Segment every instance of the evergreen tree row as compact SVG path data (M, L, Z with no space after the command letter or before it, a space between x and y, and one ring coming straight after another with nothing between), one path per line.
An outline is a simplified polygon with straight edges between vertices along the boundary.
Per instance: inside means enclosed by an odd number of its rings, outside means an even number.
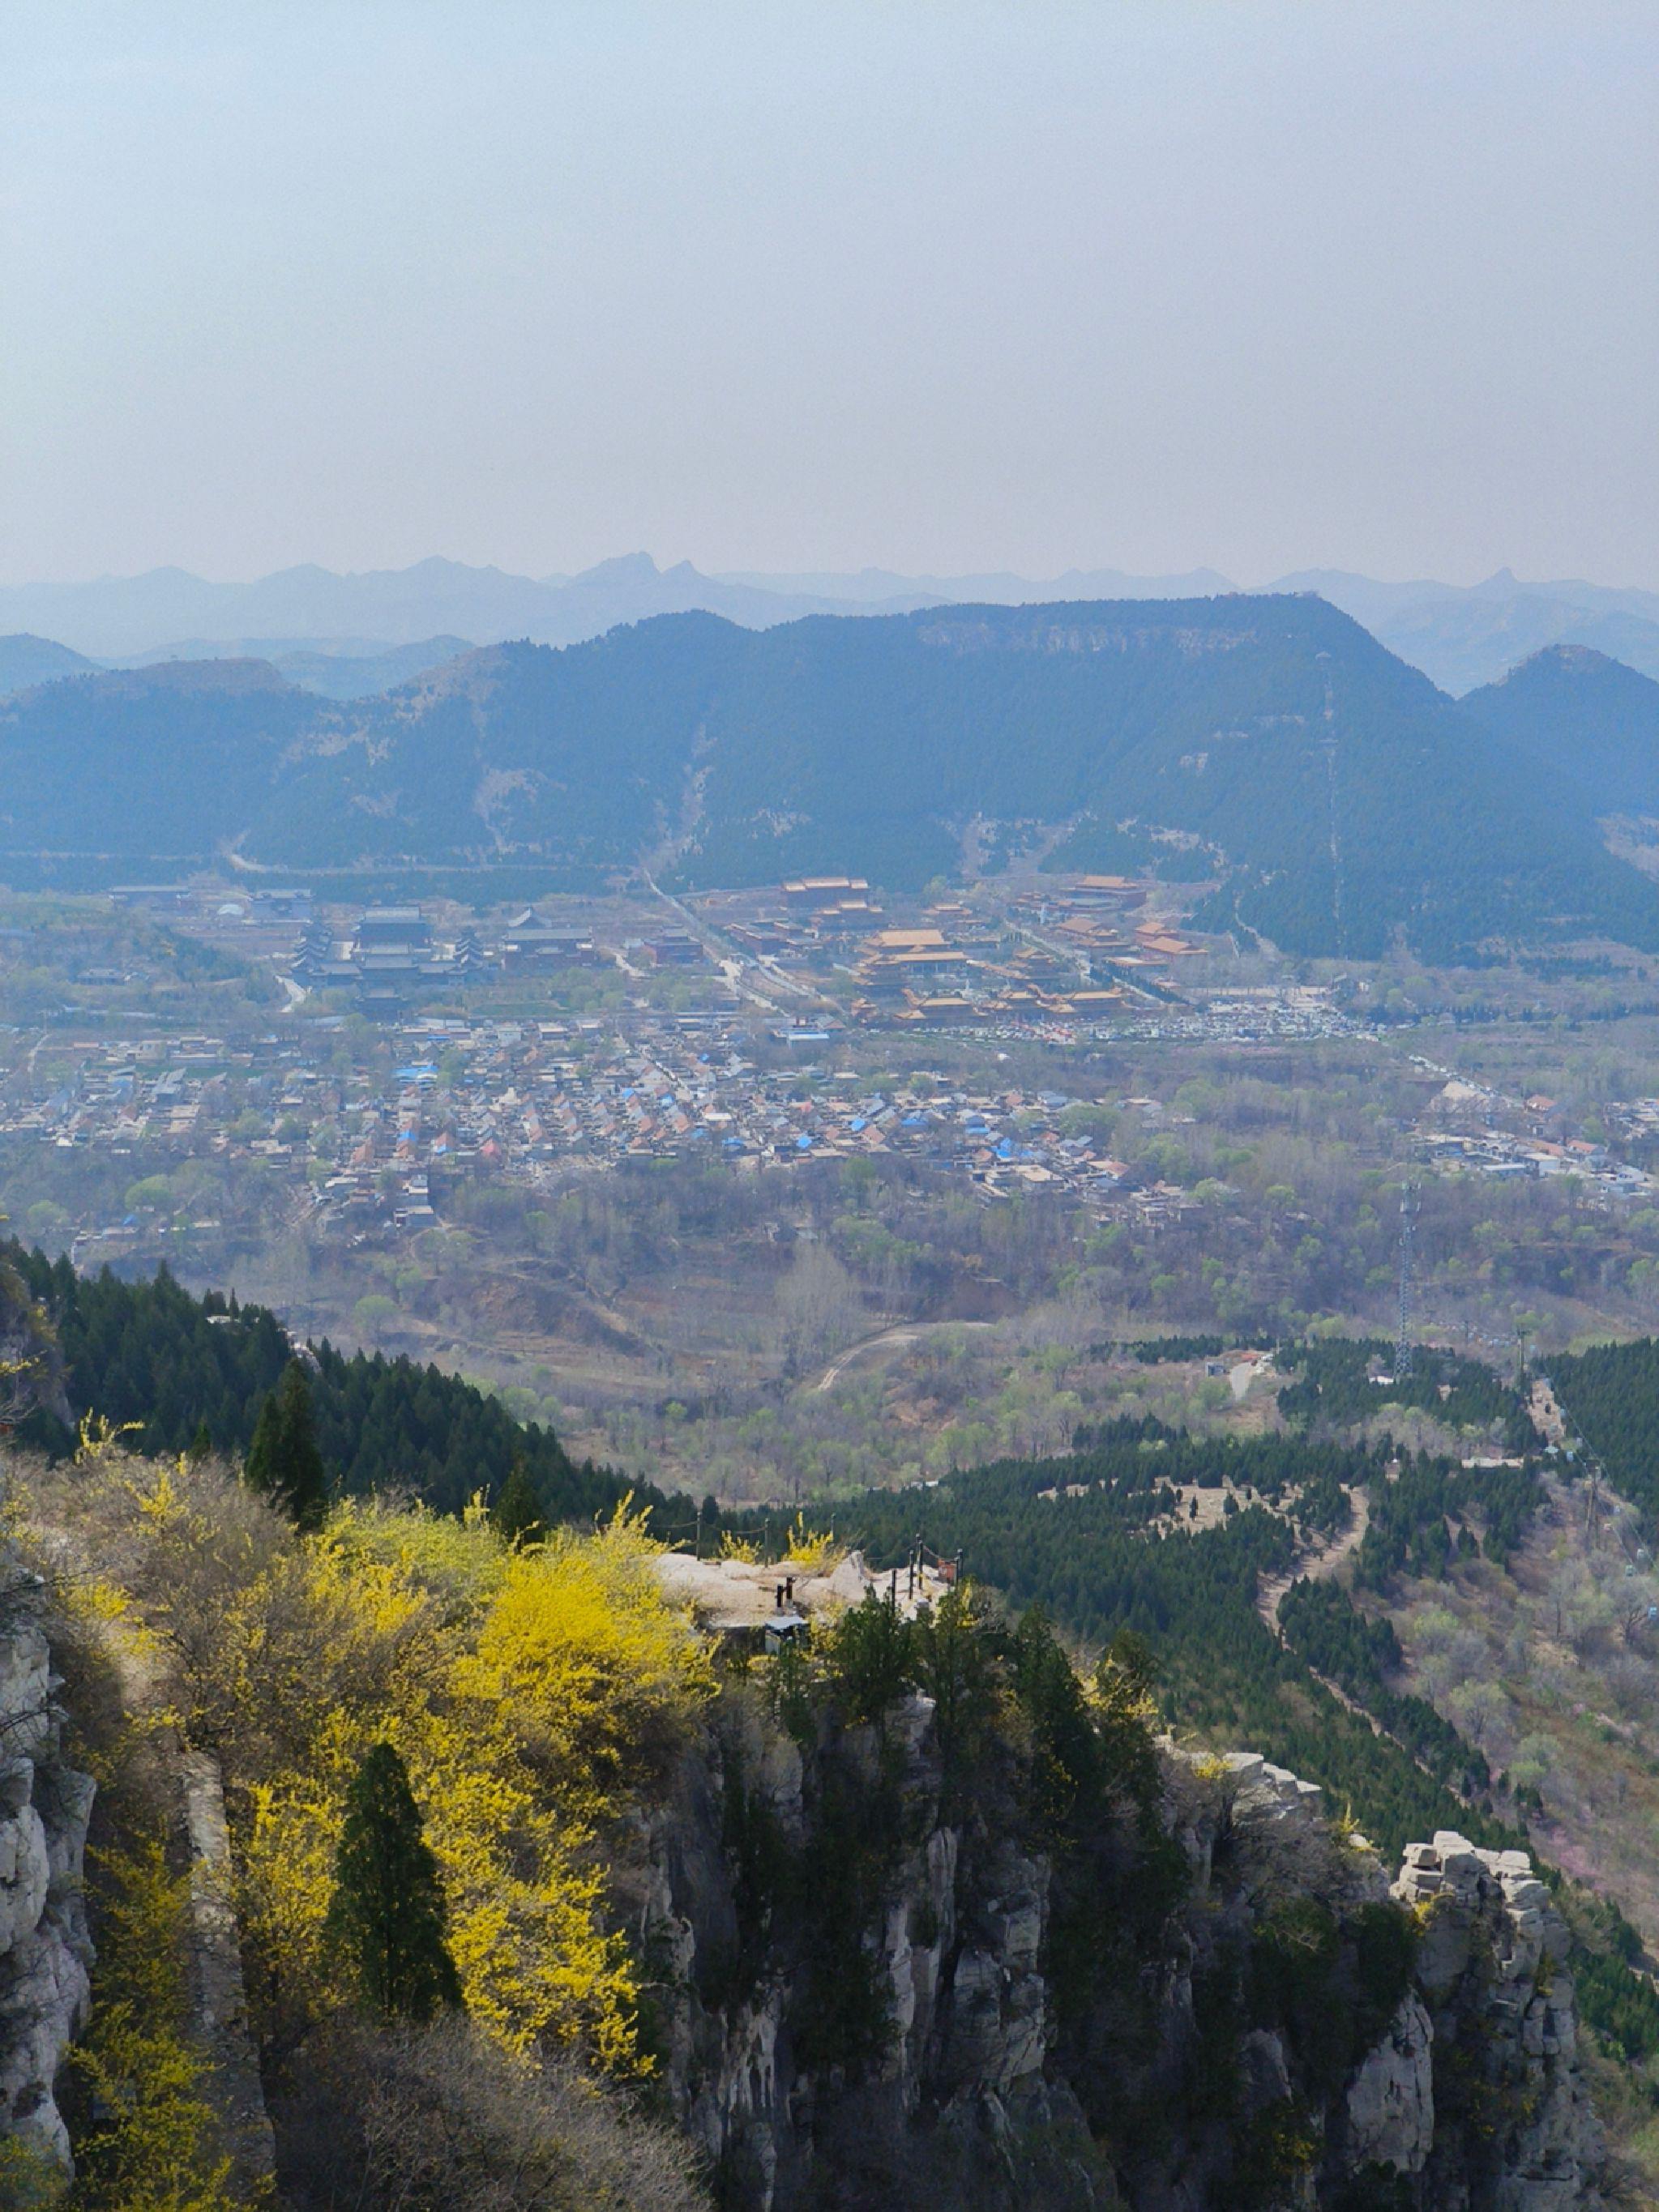
M1659 1340L1646 1338L1626 1344L1596 1346L1576 1355L1560 1355L1551 1361L1550 1376L1557 1398L1619 1490L1640 1507L1650 1524L1659 1523Z
M131 1442L147 1454L211 1449L246 1460L259 1480L276 1435L283 1376L298 1359L306 1372L314 1441L328 1496L361 1496L387 1488L408 1492L440 1511L458 1513L477 1492L495 1501L519 1466L545 1521L585 1521L610 1511L630 1489L665 1530L695 1520L696 1504L625 1480L591 1462L573 1463L550 1430L516 1421L499 1401L465 1380L404 1358L342 1353L325 1340L314 1347L294 1346L272 1312L211 1291L198 1299L162 1268L153 1279L128 1283L108 1272L79 1278L69 1264L12 1245L0 1253L19 1273L55 1334L67 1407L76 1420L88 1412L133 1430ZM58 1454L73 1448L73 1431L53 1412L40 1407L21 1426L22 1438Z
M1534 1440L1532 1425L1518 1390L1484 1364L1438 1347L1415 1347L1411 1374L1396 1377L1385 1372L1395 1364L1396 1347L1380 1339L1328 1339L1295 1344L1279 1352L1275 1364L1284 1370L1297 1369L1297 1379L1279 1389L1278 1406L1287 1419L1346 1427L1363 1421L1385 1404L1419 1408L1452 1428L1503 1425L1506 1451L1524 1452ZM1374 1379L1370 1370L1377 1363L1385 1363L1384 1375Z

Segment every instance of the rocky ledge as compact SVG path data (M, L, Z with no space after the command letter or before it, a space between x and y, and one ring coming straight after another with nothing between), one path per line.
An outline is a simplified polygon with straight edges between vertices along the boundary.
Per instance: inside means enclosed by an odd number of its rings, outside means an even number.
M1375 2118L1378 2157L1427 2181L1423 2202L1455 2212L1477 2204L1497 2212L1569 2212L1599 2202L1595 2187L1605 2161L1605 2143L1580 2070L1573 1984L1565 1969L1569 1936L1526 1851L1479 1850L1456 1832L1438 1831L1431 1843L1409 1844L1392 1893L1421 1923L1412 2023L1396 2062L1395 2081L1411 2085L1401 2100L1387 2078L1387 2062L1368 2065L1350 2099Z

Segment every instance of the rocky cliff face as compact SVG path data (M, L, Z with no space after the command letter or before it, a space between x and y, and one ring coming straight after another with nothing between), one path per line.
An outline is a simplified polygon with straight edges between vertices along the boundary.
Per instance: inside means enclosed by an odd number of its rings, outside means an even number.
M1485 1855L1452 1834L1413 1847L1395 1884L1364 1841L1334 1837L1311 1787L1251 1756L1197 1763L1162 1747L1156 1815L1087 1850L1038 1848L1023 1816L1039 1778L1015 1751L996 1785L953 1802L927 1698L911 1698L878 1730L811 1729L799 1741L739 1701L642 1837L637 1923L660 1977L658 2040L667 2093L714 2166L721 2201L744 2212L903 2206L980 2212L1236 2212L1282 2205L1358 2212L1571 2212L1596 2205L1602 2146L1580 2073L1565 1933L1522 1854Z
M0 1624L0 2137L16 2136L27 2148L67 2167L70 2159L69 2136L53 2097L54 2083L64 2051L88 2012L91 1952L82 1890L82 1857L94 1793L92 1778L64 1763L47 1638L27 1617ZM15 1593L6 1593L0 1601L15 1606Z
M1592 2202L1604 2147L1577 2062L1577 2032L1571 1979L1565 1970L1567 1934L1524 1851L1480 1851L1455 1832L1440 1832L1431 1844L1409 1845L1393 1893L1420 1919L1425 1932L1415 1966L1431 2078L1428 2133L1401 2144L1407 2166L1426 2177L1425 2202L1450 2212L1490 2204L1498 2212L1565 2212Z

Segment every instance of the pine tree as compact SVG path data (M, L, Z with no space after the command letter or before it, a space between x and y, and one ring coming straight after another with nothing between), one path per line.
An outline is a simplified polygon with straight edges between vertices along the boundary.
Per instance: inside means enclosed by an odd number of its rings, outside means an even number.
M462 2002L459 1978L446 1941L446 1909L437 1862L423 1835L422 1821L402 1759L392 1745L383 1741L372 1747L349 1787L326 1928L345 1954L364 2002L384 2017L428 2021L440 2010Z
M199 1463L210 1456L213 1449L210 1433L205 1419L199 1419L188 1449L188 1456L191 1462Z
M514 1548L542 1541L546 1534L545 1519L538 1496L522 1457L515 1457L503 1488L490 1510L490 1522L495 1531L507 1546Z
M323 1517L328 1499L325 1470L315 1437L309 1386L303 1364L296 1359L289 1362L276 1390L269 1394L262 1404L246 1462L245 1474L249 1485L289 1514L303 1530L317 1528Z

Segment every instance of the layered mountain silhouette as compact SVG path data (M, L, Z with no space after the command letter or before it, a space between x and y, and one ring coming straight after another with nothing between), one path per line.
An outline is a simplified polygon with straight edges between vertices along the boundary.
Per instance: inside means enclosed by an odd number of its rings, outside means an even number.
M1631 776L1589 763L1576 779L1542 772L1550 708L1521 709L1550 671L1461 707L1316 596L1234 597L953 607L855 619L814 617L757 631L702 613L661 617L563 650L514 642L469 653L382 696L335 703L306 694L261 660L172 663L47 684L0 708L0 848L130 857L133 874L233 848L246 862L295 871L517 862L561 871L625 871L646 860L687 884L763 883L806 869L857 872L897 888L958 872L969 832L978 851L1028 850L1075 867L1144 862L1212 889L1206 915L1303 952L1370 957L1399 935L1431 957L1492 940L1595 935L1659 947L1659 893L1605 847L1601 817L1637 809Z
M1425 671L1441 688L1459 696L1493 681L1539 650L1558 643L1585 645L1659 678L1659 593L1606 587L1577 580L1525 584L1504 568L1479 585L1461 587L1426 581L1389 585L1340 572L1311 571L1285 579L1279 588L1315 591L1353 616L1402 659Z
M849 573L704 574L686 562L662 569L645 553L605 561L578 575L535 578L434 558L404 569L339 574L306 564L246 584L209 582L173 568L132 578L0 588L0 629L29 632L107 663L144 659L231 657L257 650L331 696L356 696L412 672L398 653L423 653L422 668L447 656L429 647L516 639L565 645L663 613L702 611L757 629L816 612L890 613L951 603L1007 605L1228 595L1237 588L1212 569L1159 578L1081 569L1042 582L1009 573L911 575L873 568ZM1528 584L1505 569L1470 587L1424 580L1394 584L1337 570L1310 570L1281 579L1268 592L1315 592L1355 617L1384 643L1455 696L1490 682L1538 649L1555 642L1586 644L1659 677L1659 594L1567 580ZM348 659L365 665L355 673L322 665Z
M340 641L340 650L323 651L305 641L185 641L164 651L137 655L113 666L140 667L166 662L198 663L260 658L297 686L330 698L349 699L381 692L474 648L469 640L436 636L402 647L388 647L372 641ZM110 666L49 640L24 634L0 637L0 699L63 678L95 672Z
M361 659L443 635L487 643L518 636L555 645L579 641L618 625L666 612L703 610L755 627L836 606L835 600L811 592L772 590L703 575L686 562L663 570L643 552L607 561L576 576L534 579L434 557L404 569L339 574L313 565L299 566L247 584L210 582L177 568L69 585L42 583L0 588L0 629L13 627L66 641L77 650L108 661L136 657L204 657L234 641L283 641L289 650L340 649ZM927 596L912 592L901 597L908 606Z
M0 636L0 697L63 678L91 671L96 664L70 648L50 640L26 633Z

